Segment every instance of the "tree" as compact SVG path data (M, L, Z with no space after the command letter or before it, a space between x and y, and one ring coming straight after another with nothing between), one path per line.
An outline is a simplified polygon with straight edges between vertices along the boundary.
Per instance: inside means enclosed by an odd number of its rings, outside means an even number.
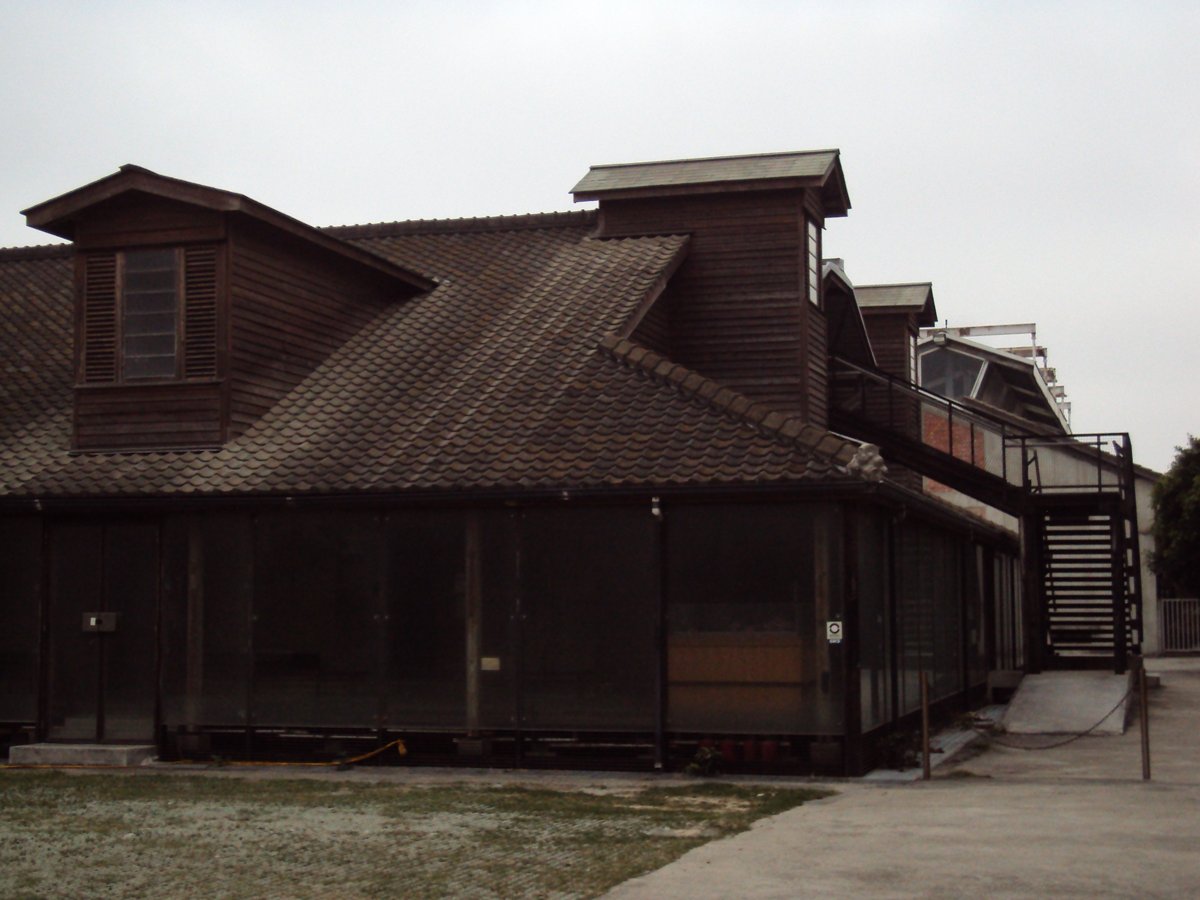
M1153 568L1168 590L1176 596L1200 597L1200 438L1189 435L1188 445L1176 448L1176 456L1169 471L1153 488L1153 501L1155 512L1154 534L1156 549L1153 560Z

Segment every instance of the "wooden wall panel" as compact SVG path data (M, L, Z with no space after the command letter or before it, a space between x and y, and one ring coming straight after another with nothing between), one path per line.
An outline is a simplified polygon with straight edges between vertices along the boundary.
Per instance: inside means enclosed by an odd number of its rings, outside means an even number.
M883 313L864 310L864 320L878 366L882 370L904 380L908 379L908 341L912 333L911 315L905 312L893 312Z
M828 423L829 393L829 357L826 313L809 303L807 307L808 320L807 353L807 389L809 400L808 419L813 425L824 428Z
M125 385L78 388L75 393L75 448L82 450L113 449L141 449L175 447L214 447L222 443L221 387L217 382L143 385L139 386Z
M913 316L906 312L880 312L864 310L864 321L876 359L878 368L905 383L909 377L909 342L915 326ZM907 400L894 396L890 404L881 390L868 397L867 414L877 421L919 441L921 435L920 408L916 400ZM889 478L916 491L921 491L922 479L918 473L889 462Z
M396 298L396 291L347 270L333 259L314 258L311 247L303 250L248 226L236 226L231 239L230 294L231 333L229 378L230 412L230 438L240 434L313 371L324 360Z
M809 371L806 366L809 320L803 289L803 194L796 192L757 192L749 193L602 202L600 232L604 236L674 233L691 234L690 253L659 302L669 310L671 358L756 399L767 401L783 412L804 416L817 404L823 417L825 398L809 398Z
M176 245L189 242L222 240L225 235L225 222L223 214L212 210L205 210L179 202L143 195L124 195L90 209L76 224L75 245L82 249L101 247L120 249L153 245Z
M650 309L632 332L630 336L633 341L665 356L671 357L670 324L667 304L660 299Z

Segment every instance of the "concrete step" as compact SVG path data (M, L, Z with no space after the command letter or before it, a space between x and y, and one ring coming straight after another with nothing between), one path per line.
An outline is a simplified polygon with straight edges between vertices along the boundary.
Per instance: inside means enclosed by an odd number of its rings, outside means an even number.
M156 748L152 745L117 745L37 743L10 747L9 763L15 765L42 765L133 766L140 765L156 757Z

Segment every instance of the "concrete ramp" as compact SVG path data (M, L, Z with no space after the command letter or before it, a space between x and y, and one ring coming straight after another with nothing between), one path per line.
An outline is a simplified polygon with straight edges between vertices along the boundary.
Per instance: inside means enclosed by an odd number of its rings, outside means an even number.
M69 766L73 765L94 766L137 766L156 756L154 745L53 744L49 743L12 746L9 752L9 763L15 765L28 765Z
M1094 671L1070 671L1025 675L1009 705L1002 722L1004 729L1012 734L1078 734L1092 729L1091 734L1118 735L1124 733L1129 701L1130 676Z

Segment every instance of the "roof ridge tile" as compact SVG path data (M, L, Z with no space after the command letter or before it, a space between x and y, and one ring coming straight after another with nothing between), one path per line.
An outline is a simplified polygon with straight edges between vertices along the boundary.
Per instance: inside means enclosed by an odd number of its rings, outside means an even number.
M9 261L17 261L27 259L40 259L66 257L71 255L74 249L73 243L64 243L62 244L43 244L26 246L0 247L0 260Z
M656 352L629 340L610 335L600 339L597 346L620 364L642 372L648 377L674 389L686 399L747 424L784 446L808 451L813 455L807 462L806 471L815 475L833 469L872 481L881 481L887 469L876 445L858 443L774 409L767 403L754 400Z
M564 227L581 227L594 224L598 211L591 209L475 217L421 219L333 226L323 226L319 230L342 239L355 239L398 235L512 231L517 230L531 230Z

